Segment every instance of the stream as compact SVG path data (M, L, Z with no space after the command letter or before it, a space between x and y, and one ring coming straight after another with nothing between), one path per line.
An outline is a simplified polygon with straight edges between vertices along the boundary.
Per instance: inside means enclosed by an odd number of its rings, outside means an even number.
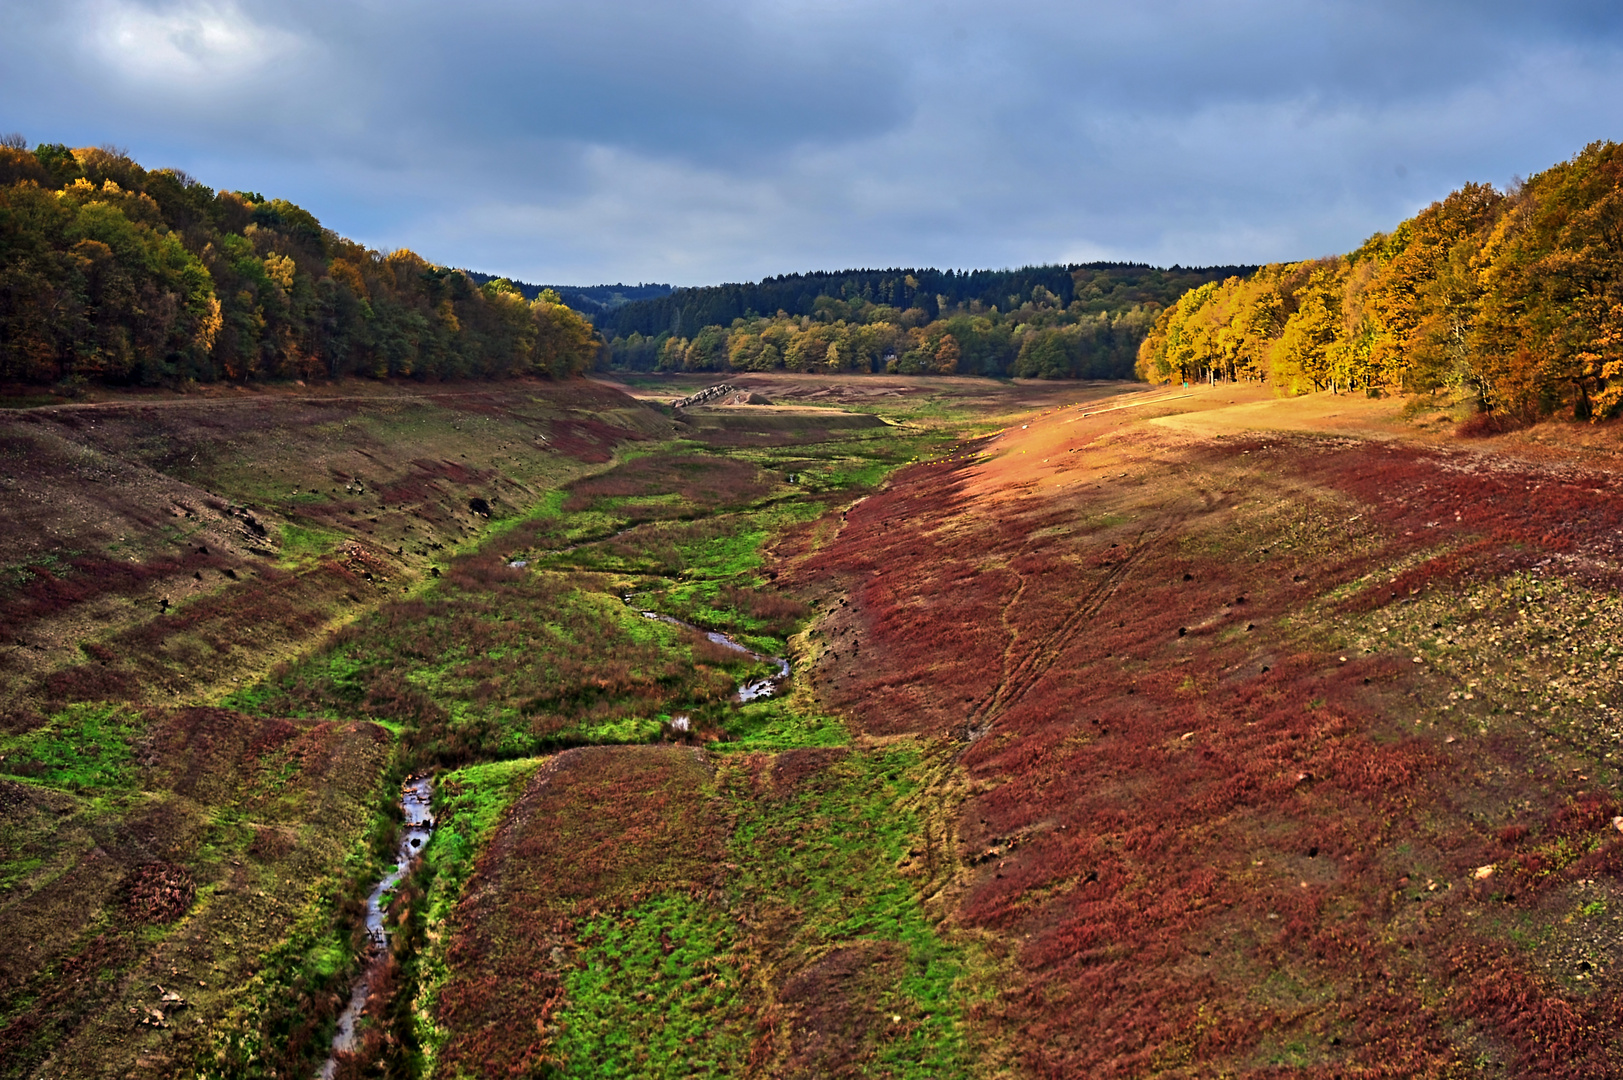
M368 938L366 970L353 986L349 1002L339 1018L331 1053L318 1074L321 1080L331 1080L336 1072L338 1055L353 1052L358 1044L356 1028L369 996L373 977L387 958L387 936L384 926L386 896L406 876L432 835L434 823L431 804L433 783L431 775L409 778L402 789L400 803L405 820L398 845L396 867L379 880L367 898L364 923Z
M402 788L400 804L404 818L395 868L378 881L368 897L364 923L368 938L366 970L353 985L349 1002L339 1018L331 1052L318 1074L320 1080L333 1080L340 1055L354 1052L359 1043L356 1029L371 991L373 977L387 958L387 934L383 926L387 894L407 875L432 835L434 826L431 803L433 783L431 775L410 778ZM746 680L738 685L736 699L743 704L775 695L789 677L792 669L787 659L757 653L724 633L706 630L670 616L650 611L640 611L641 616L701 633L713 643L777 667L777 674ZM685 723L685 716L676 719Z
M791 671L790 663L782 657L768 656L754 651L724 633L706 630L670 616L650 611L639 611L644 618L660 621L700 633L713 643L746 655L756 660L774 665L778 668L777 674L745 681L739 684L736 695L738 701L744 703L773 696L789 678ZM623 597L626 603L631 604L631 597Z

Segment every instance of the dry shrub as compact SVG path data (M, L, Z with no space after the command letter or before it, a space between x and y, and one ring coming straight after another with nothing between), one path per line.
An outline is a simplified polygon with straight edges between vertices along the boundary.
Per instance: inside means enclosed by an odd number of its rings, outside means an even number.
M1455 434L1462 438L1485 438L1528 428L1536 424L1539 418L1535 412L1528 407L1491 410L1479 410L1468 417L1456 427Z
M725 645L712 641L706 636L700 633L688 632L683 635L689 643L695 663L713 666L721 666L747 659L746 655Z
M133 921L146 924L164 924L176 921L189 910L195 897L196 885L191 871L183 865L159 861L139 866L126 874L119 887L124 914Z
M1582 1078L1617 1075L1606 1036L1612 1030L1612 1010L1592 1000L1573 1002L1563 999L1555 989L1527 973L1510 957L1502 954L1483 956L1486 946L1460 949L1449 973L1463 986L1471 1013L1491 1021L1498 1034L1518 1050L1519 1075Z
M1156 466L1177 483L1088 487L1051 497L981 491L969 506L951 473L913 468L852 510L837 544L809 550L792 575L810 593L844 585L853 605L819 625L835 659L811 673L866 733L955 734L994 721L961 759L983 791L966 802L958 827L973 869L951 918L1006 937L1021 975L986 1015L1033 1075L1149 1074L1189 1047L1198 1072L1242 1071L1257 1046L1317 1030L1287 1009L1256 1002L1253 971L1290 971L1337 1000L1333 1024L1343 1044L1313 1075L1438 1075L1458 1056L1461 1024L1508 1045L1514 1075L1611 1075L1601 1063L1618 1045L1593 1022L1617 997L1599 992L1594 1009L1538 982L1515 956L1478 984L1479 959L1457 980L1444 969L1466 926L1419 883L1402 910L1420 913L1429 930L1394 933L1394 881L1418 870L1393 837L1444 852L1450 876L1505 857L1505 846L1609 834L1613 801L1594 794L1567 802L1498 835L1461 809L1501 749L1415 737L1403 707L1426 676L1403 656L1325 657L1322 643L1277 629L1334 589L1397 563L1418 564L1395 582L1383 572L1347 606L1377 609L1403 595L1566 551L1607 550L1623 523L1623 502L1610 478L1504 463L1485 468L1476 456L1406 446L1273 437L1201 447L1207 461L1163 460ZM1235 536L1235 521L1190 508L1190 488L1231 486L1224 459L1245 465L1250 499L1298 499L1302 481L1352 501L1323 537ZM1512 905L1537 903L1532 883L1623 872L1623 840L1565 866L1524 847ZM1441 981L1473 989L1439 1005L1425 1005ZM1342 547L1335 526L1362 517L1355 551ZM1281 486L1253 470L1265 441ZM1512 883L1509 860L1493 888Z
M631 430L615 427L593 419L579 418L554 422L545 445L583 462L596 464L609 461L613 455L613 448L622 442L643 440L645 436Z
M411 462L411 471L403 479L381 486L375 493L380 502L390 504L425 503L442 494L440 483L464 487L487 485L496 474L494 470L472 467L462 463L445 460L417 459Z
M272 863L279 862L287 857L295 847L295 840L286 829L274 826L254 826L254 836L247 849L250 857L262 863Z
M47 717L35 707L25 702L10 700L0 702L0 732L11 734L23 734L41 726L46 723Z
M588 509L601 499L619 499L678 494L676 502L631 508L630 515L634 521L693 516L700 512L754 501L771 491L771 482L751 463L709 455L673 453L653 455L629 461L599 475L572 483L563 509L572 512Z
M742 612L763 624L768 632L780 636L790 631L811 611L808 605L792 596L781 593L727 585L719 591L719 606Z
M135 679L123 671L93 663L73 666L53 673L44 679L40 687L41 696L49 702L59 704L90 701L111 701L128 700L135 696L137 687Z
M626 908L655 893L681 888L717 900L727 823L716 801L704 794L710 776L701 758L686 747L619 747L569 750L555 757L531 780L476 863L474 874L450 920L451 937L446 953L449 975L436 1004L437 1017L451 1032L440 1059L447 1072L484 1076L539 1076L548 1072L553 1019L563 1000L562 976L547 960L552 948L572 940L577 919Z

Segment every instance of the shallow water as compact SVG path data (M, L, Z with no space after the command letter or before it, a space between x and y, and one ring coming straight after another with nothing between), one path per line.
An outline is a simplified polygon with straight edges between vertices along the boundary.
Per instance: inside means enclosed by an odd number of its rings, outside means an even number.
M754 659L776 665L779 671L776 675L748 680L739 684L736 694L738 700L744 703L773 696L789 678L791 671L790 664L785 658L765 655L750 649L724 633L705 630L670 616L650 611L640 611L643 617L683 627L704 634L711 642L744 654Z
M387 936L384 926L386 895L407 875L433 833L432 798L432 777L426 775L408 780L402 790L400 803L405 820L397 850L397 861L394 869L379 880L368 897L364 922L368 937L368 961L366 969L353 986L350 999L339 1019L330 1054L319 1074L321 1080L331 1080L336 1072L338 1054L353 1052L358 1044L356 1026L365 1008L373 977L386 956Z

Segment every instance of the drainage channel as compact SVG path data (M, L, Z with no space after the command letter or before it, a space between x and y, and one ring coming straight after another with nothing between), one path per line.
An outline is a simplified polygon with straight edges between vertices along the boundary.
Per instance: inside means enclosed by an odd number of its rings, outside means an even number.
M407 874L433 834L432 777L426 775L409 779L403 788L400 803L406 823L400 838L396 867L377 882L367 899L365 926L368 936L367 968L353 986L349 1003L340 1015L330 1054L318 1074L320 1080L334 1080L340 1054L353 1053L359 1044L357 1026L372 990L373 981L387 959L387 936L384 926L385 897ZM747 680L739 684L735 696L742 703L770 697L777 693L792 673L788 660L756 652L722 632L706 630L670 616L650 611L639 611L645 618L661 621L706 635L711 642L777 667L777 674Z
M432 797L433 777L426 775L409 779L402 788L400 804L405 821L399 842L395 867L378 881L368 897L364 923L368 938L366 969L353 986L349 1002L339 1018L331 1052L318 1074L321 1080L332 1080L336 1072L339 1055L353 1053L359 1044L357 1026L371 992L374 979L387 961L387 934L384 928L385 897L404 878L421 854L433 832Z

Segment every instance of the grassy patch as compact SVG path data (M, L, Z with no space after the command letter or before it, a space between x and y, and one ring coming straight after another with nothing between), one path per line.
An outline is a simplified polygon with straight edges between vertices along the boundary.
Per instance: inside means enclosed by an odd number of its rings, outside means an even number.
M846 754L795 782L793 791L780 798L758 797L741 788L747 771L742 763L723 767L722 784L731 790L738 816L730 845L740 867L730 888L740 904L756 910L750 924L775 924L781 936L774 949L782 966L814 972L825 959L846 950L887 960L862 966L870 972L884 969L884 979L867 987L845 986L835 976L801 1008L847 1014L864 1029L854 1056L869 1063L866 1072L895 1077L967 1075L971 1056L962 1027L963 1010L975 997L965 978L970 965L961 948L938 937L918 898L914 884L897 870L921 834L921 823L909 803L919 793L920 753L910 748Z
M343 534L335 530L312 526L303 526L285 522L280 528L281 540L281 555L284 563L295 563L326 554L338 546L345 538Z
M742 1073L750 1034L737 1009L741 975L725 958L736 932L731 919L711 906L680 892L654 897L623 912L586 921L578 927L579 958L566 983L567 1003L559 1017L560 1034L556 1047L564 1076L719 1077Z
M19 736L0 737L0 773L68 791L120 789L133 786L131 739L139 732L137 717L129 710L113 704L87 704L68 707L38 729Z
M613 582L599 576L513 569L499 558L480 556L459 561L432 591L388 605L342 633L326 651L276 675L268 684L235 696L232 704L268 715L375 716L404 722L412 731L407 740L430 758L453 763L480 756L516 757L582 741L641 741L658 727L627 718L656 716L686 703L724 700L750 661L680 628L642 618L613 594Z
M785 699L770 698L740 706L729 714L723 725L731 741L716 745L717 750L775 750L802 747L828 747L844 745L849 742L849 733L838 718L822 714L810 714Z
M469 766L437 777L434 800L437 824L424 856L425 902L423 906L424 948L417 960L417 992L413 1007L414 1023L424 1057L423 1066L426 1074L447 1033L433 1021L434 1003L446 977L446 923L473 868L475 858L504 814L543 759L533 758Z

